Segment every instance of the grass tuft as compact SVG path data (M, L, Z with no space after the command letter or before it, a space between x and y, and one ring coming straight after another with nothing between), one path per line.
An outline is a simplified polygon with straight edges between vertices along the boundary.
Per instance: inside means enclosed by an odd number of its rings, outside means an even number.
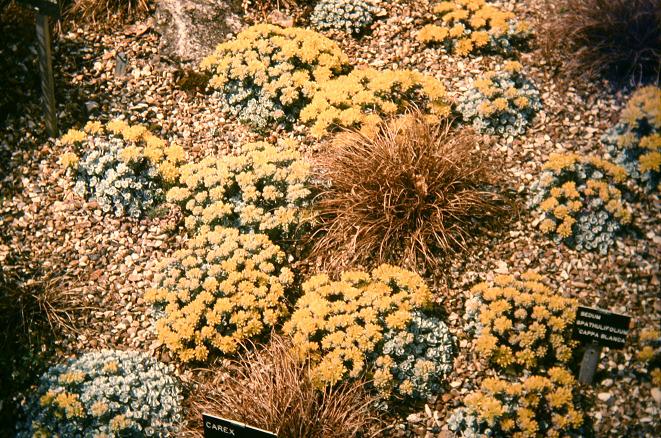
M658 82L661 69L661 2L657 0L561 0L548 3L546 15L550 20L542 25L544 38L543 43L547 58L553 61L560 61L562 70L569 76L581 76L591 79L599 75L620 84L630 81L635 83L646 82Z
M331 149L318 160L316 169L320 192L315 202L311 220L316 230L311 237L312 257L318 259L325 268L333 270L356 264L400 263L417 270L436 266L443 256L465 248L470 237L486 227L497 224L497 219L513 208L507 198L497 192L497 175L478 148L477 140L468 130L456 130L448 119L437 123L429 122L427 116L415 111L402 118L382 123L373 137L354 132L346 132L336 137Z
M373 414L375 398L367 393L363 384L355 382L320 390L313 385L309 366L298 358L289 339L275 335L270 343L242 357L232 365L230 375L206 369L196 383L197 388L192 397L189 427L185 436L202 437L201 417L203 412L240 422L274 432L279 437L315 438L330 437L343 438L369 436L369 429L379 423Z

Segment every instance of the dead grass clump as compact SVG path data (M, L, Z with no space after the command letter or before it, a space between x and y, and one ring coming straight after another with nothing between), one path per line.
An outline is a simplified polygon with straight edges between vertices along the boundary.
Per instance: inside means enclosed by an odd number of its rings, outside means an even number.
M80 312L89 308L85 304L80 293L65 288L59 276L52 273L35 271L23 255L9 254L0 258L0 399L8 402L0 404L0 436L12 436L17 404L12 400L34 383L53 353L55 339L69 333L78 331L75 322Z
M250 15L253 11L258 12L265 17L269 14L267 13L274 10L279 11L283 9L286 10L292 10L299 6L302 7L314 2L311 0L241 0L241 5L243 10L246 15Z
M73 0L67 11L67 15L81 20L87 22L98 23L103 22L112 23L120 21L128 20L139 17L147 13L150 7L150 0Z
M548 58L561 62L562 68L566 74L592 78L600 74L617 82L627 81L632 79L636 82L647 81L658 81L661 68L661 2L657 0L556 0L549 2L546 15L549 20L542 25L544 31L539 34L545 35L544 48Z
M18 273L0 267L0 324L3 344L9 341L10 336L17 336L22 342L33 343L33 338L43 332L57 333L68 332L76 332L74 315L78 312L86 308L79 293L72 290L63 289L58 278L46 275L45 278L36 280L32 278L25 279Z
M192 398L187 436L201 437L203 433L201 418L203 412L240 422L274 432L280 438L353 437L368 436L368 429L379 423L372 412L375 399L367 393L363 385L357 382L349 383L321 391L312 384L310 367L298 359L290 340L275 335L264 348L247 354L234 364L229 375L214 370L206 370L197 382L197 388Z
M510 209L512 204L495 190L496 174L476 148L476 138L464 128L460 131L453 128L449 120L431 124L420 112L414 112L402 118L382 123L374 136L369 137L356 132L343 133L335 138L332 148L317 161L320 194L315 201L312 222L317 231L311 237L312 257L320 259L326 269L335 269L355 264L400 263L417 270L435 266L443 255L465 248L468 238L486 226L495 224L494 220Z

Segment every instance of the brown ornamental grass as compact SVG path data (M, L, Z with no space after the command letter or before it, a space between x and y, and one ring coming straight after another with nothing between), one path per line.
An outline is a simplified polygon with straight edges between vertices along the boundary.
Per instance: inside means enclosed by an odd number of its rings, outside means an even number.
M323 438L328 437L345 438L375 436L377 428L380 424L374 409L375 398L369 394L362 383L352 382L321 390L312 384L310 367L298 357L290 340L275 334L269 343L245 355L231 365L229 374L211 369L202 372L195 383L196 388L191 398L190 420L185 436L200 437L204 434L201 421L203 412L240 422L276 433L279 438Z
M101 25L127 21L143 16L149 11L152 1L150 0L72 0L71 4L66 8L66 14L70 17L80 21L95 23Z
M566 74L592 78L601 75L618 83L635 82L658 82L661 69L661 0L556 0L547 2L547 10L540 34L547 57L553 61L560 61L562 69Z
M498 191L499 179L495 167L489 164L474 135L465 128L454 128L450 120L442 120L438 123L428 121L428 117L416 110L401 118L381 123L375 134L367 136L357 132L345 132L336 137L329 151L319 158L316 164L319 194L315 202L311 222L316 231L311 236L312 256L318 263L331 270L357 264L399 263L418 270L436 266L443 256L465 248L470 238L485 228L496 225L503 214L511 210L512 204Z

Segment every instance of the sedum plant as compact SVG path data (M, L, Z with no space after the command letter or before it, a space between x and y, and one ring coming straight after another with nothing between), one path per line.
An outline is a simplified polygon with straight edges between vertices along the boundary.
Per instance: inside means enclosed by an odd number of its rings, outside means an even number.
M260 335L273 326L287 313L285 293L294 280L293 273L285 265L285 254L263 234L244 234L232 228L202 226L198 235L188 240L185 248L175 251L172 257L162 261L159 266L159 274L154 278L157 286L147 292L145 299L155 305L159 316L156 325L159 339L184 362L206 360L210 351L215 350L225 354L234 353L241 342Z
M522 67L518 61L508 61L497 71L491 71L474 80L469 88L460 98L457 108L465 121L471 123L476 131L491 134L508 135L513 136L524 134L529 123L542 106L537 88L521 73Z
M314 28L321 31L330 30L337 30L352 34L358 34L371 24L374 19L373 15L375 11L375 7L363 0L320 0L316 5L310 17L310 21Z
M639 339L639 351L637 352L636 359L643 364L648 371L652 385L656 387L661 387L661 331L656 328L645 328L640 332Z
M452 0L439 2L433 8L433 13L437 18L436 24L430 24L423 27L417 35L419 41L426 44L439 44L447 51L460 56L465 56L475 52L488 52L511 53L515 47L525 42L531 36L528 23L517 20L513 13L504 11L484 0Z
M167 192L167 200L181 205L186 217L185 224L191 231L205 225L231 227L247 233L266 233L279 245L293 235L300 216L300 209L308 204L310 192L306 187L309 175L309 166L295 149L295 144L286 141L278 145L261 142L244 144L232 155L220 157L207 157L198 162L182 166L178 185Z
M553 367L547 373L523 376L515 382L496 377L485 378L480 389L466 396L464 401L465 407L459 408L452 413L447 422L448 428L459 436L475 438L486 436L491 437L539 437L584 436L582 428L584 420L579 404L579 395L574 377L566 368Z
M225 111L237 117L240 121L262 130L277 123L294 123L302 107L309 102L317 87L317 83L330 79L344 72L348 67L348 59L335 42L313 31L296 27L284 28L269 24L259 24L245 29L234 39L219 45L213 54L203 60L201 66L213 75L209 83L210 87L218 92L224 103Z
M661 172L661 88L654 86L648 86L639 89L633 94L621 114L620 121L615 127L604 136L603 140L615 162L625 168L633 180L648 191L659 191L661 184L660 178Z
M438 319L426 316L420 312L431 304L431 293L420 276L407 270L384 264L369 273L361 271L349 271L342 273L339 281L332 281L326 274L316 275L303 284L303 293L290 320L284 325L284 331L290 334L302 357L311 357L313 379L319 387L361 377L373 369L374 384L384 398L394 394L402 396L425 397L428 390L435 389L439 379L445 376L451 368L452 343L446 326Z
M141 352L129 351L104 350L99 352L89 352L50 368L40 379L37 389L24 408L26 419L18 424L17 437L104 437L127 436L158 437L174 435L180 427L182 398L178 382L173 376L173 369Z
M661 331L653 328L645 328L640 333L639 340L641 347L637 354L637 359L642 362L650 362L655 356L657 352L655 346L661 346ZM658 353L661 353L660 349Z
M533 372L559 364L565 364L570 360L577 343L572 340L572 332L577 302L553 293L543 282L543 277L533 272L528 272L518 276L506 275L497 275L492 283L482 282L471 289L472 297L467 301L465 318L468 331L474 331L476 336L475 347L480 356L486 358L492 366L502 370L528 371Z
M441 389L441 382L452 370L454 357L453 340L448 328L440 319L426 315L417 310L412 312L411 319L405 330L391 329L385 332L383 339L382 355L378 357L375 363L374 384L382 394L394 393L404 396L419 399L425 399L430 395L439 393Z
M539 181L532 189L537 193L530 203L541 211L542 219L539 225L541 231L554 237L557 242L561 241L579 250L595 250L605 254L613 243L616 234L631 221L630 209L623 200L619 187L625 180L627 176L625 169L604 159L570 153L566 154L551 154L549 159L543 166L543 172Z
M321 83L311 102L301 111L301 122L312 124L311 133L316 137L321 137L337 128L361 128L364 133L374 132L384 116L403 113L408 106L413 104L438 116L449 116L450 108L445 99L445 89L441 82L432 77L411 70L395 70L379 71L371 68L355 69L349 74Z
M73 148L76 152L66 152L60 158L60 162L76 180L74 192L83 198L96 200L104 213L112 212L117 216L141 217L146 211L154 207L163 197L163 190L178 178L178 165L185 159L184 149L175 144L169 145L163 140L150 133L144 126L138 125L131 126L121 120L114 120L104 125L97 121L87 123L83 130L70 130L60 138L60 142Z

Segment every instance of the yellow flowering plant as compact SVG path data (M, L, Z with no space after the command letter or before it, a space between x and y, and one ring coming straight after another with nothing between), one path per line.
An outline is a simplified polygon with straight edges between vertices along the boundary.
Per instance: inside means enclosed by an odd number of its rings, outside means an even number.
M263 334L269 327L273 327L287 314L286 299L287 288L293 284L294 278L292 271L285 266L286 260L284 252L263 234L244 234L232 228L202 226L199 233L187 241L185 248L175 251L173 255L160 263L155 278L156 287L149 290L145 296L146 301L154 304L160 316L156 324L159 339L184 362L205 361L211 351L230 354L236 351L240 343Z
M317 83L330 79L348 70L348 58L335 42L314 31L296 27L284 28L270 24L258 24L243 30L233 40L220 44L213 53L202 61L201 67L213 75L209 83L211 88L218 91L226 111L238 117L240 121L259 129L264 129L276 123L294 123L303 105L309 102L317 87Z
M522 65L517 61L506 61L498 70L487 72L474 79L468 89L459 99L457 109L461 114L464 121L471 123L476 131L494 134L516 136L525 133L528 125L534 116L542 107L538 91L534 84L525 77L522 72Z
M639 337L639 344L640 346L636 355L637 360L646 368L649 373L653 386L657 387L661 387L661 331L657 328L646 328L641 331Z
M23 414L17 425L15 436L19 438L46 437L75 437L80 436L101 437L132 436L151 437L174 436L178 434L182 411L181 407L182 397L179 383L173 374L173 367L157 361L144 352L130 351L104 350L86 353L51 367L41 376L38 384L23 406Z
M265 142L247 143L236 149L234 154L220 157L209 156L199 161L182 166L178 185L167 192L167 200L179 204L186 215L185 222L187 228L193 231L204 225L232 227L247 233L265 233L276 243L282 246L294 235L302 210L309 202L310 192L307 188L309 165L299 154L294 143L290 141L282 141L277 146Z
M175 182L179 174L179 167L186 158L185 152L182 147L176 144L170 144L151 133L143 125L130 125L122 120L113 120L104 125L97 121L88 122L82 130L71 129L59 139L60 144L69 149L60 156L60 164L77 180L73 190L80 196L97 200L101 209L105 212L113 212L118 216L126 215L137 218L143 215L145 211L155 206L164 196L163 191Z
M370 68L360 68L340 77L319 83L319 88L308 105L304 107L300 114L301 121L311 125L311 133L316 137L321 137L338 128L359 128L368 135L376 130L383 117L403 113L408 106L415 104L421 109L438 117L450 115L450 106L446 100L445 88L439 80L415 71L407 70L392 70L380 71Z
M526 375L514 382L496 377L487 378L481 383L481 388L465 397L464 406L454 411L446 422L450 430L463 436L482 436L488 432L488 436L503 436L519 438L534 438L544 436L555 438L567 436L584 436L584 415L581 408L582 401L574 378L569 370L559 367L550 368L547 373Z
M433 7L432 11L435 18L434 23L424 26L417 34L418 40L423 43L440 45L447 51L460 56L465 56L477 52L496 52L508 54L512 52L514 48L522 46L531 36L529 23L518 20L514 14L500 9L484 0L451 0L437 3Z
M530 204L537 207L541 214L539 227L542 232L554 236L555 240L580 250L594 250L606 255L609 247L613 245L615 236L625 226L631 222L631 210L622 197L622 186L628 175L624 168L604 159L592 156L585 156L573 153L557 154L553 153L543 167L543 171L540 180L531 188L535 195Z
M619 123L602 138L609 153L613 156L616 163L624 167L635 182L641 185L648 191L659 190L661 183L660 179L661 171L661 88L651 85L639 89L634 92L621 114Z
M575 300L555 294L543 281L543 277L533 272L528 272L520 275L497 275L492 283L484 282L478 284L471 289L472 297L467 301L465 318L468 322L467 328L476 333L475 348L481 357L486 358L493 367L503 370L527 370L533 372L559 364L566 364L571 358L577 343L571 338L577 304Z
M292 336L293 342L302 358L311 357L313 379L319 387L333 385L344 380L362 377L371 372L376 387L385 398L394 392L403 396L412 395L429 383L431 377L439 378L447 369L449 359L445 357L438 362L421 360L404 364L408 368L403 371L397 352L415 342L413 333L406 330L413 324L418 327L424 323L419 312L431 305L431 293L420 276L407 270L384 264L369 272L361 271L347 271L342 273L339 281L333 281L325 274L316 275L303 283L303 294L296 303L295 311L284 327L284 331ZM396 339L398 334L403 334L405 339ZM409 376L400 380L399 375ZM417 373L418 381L412 376ZM451 349L451 345L442 346Z

